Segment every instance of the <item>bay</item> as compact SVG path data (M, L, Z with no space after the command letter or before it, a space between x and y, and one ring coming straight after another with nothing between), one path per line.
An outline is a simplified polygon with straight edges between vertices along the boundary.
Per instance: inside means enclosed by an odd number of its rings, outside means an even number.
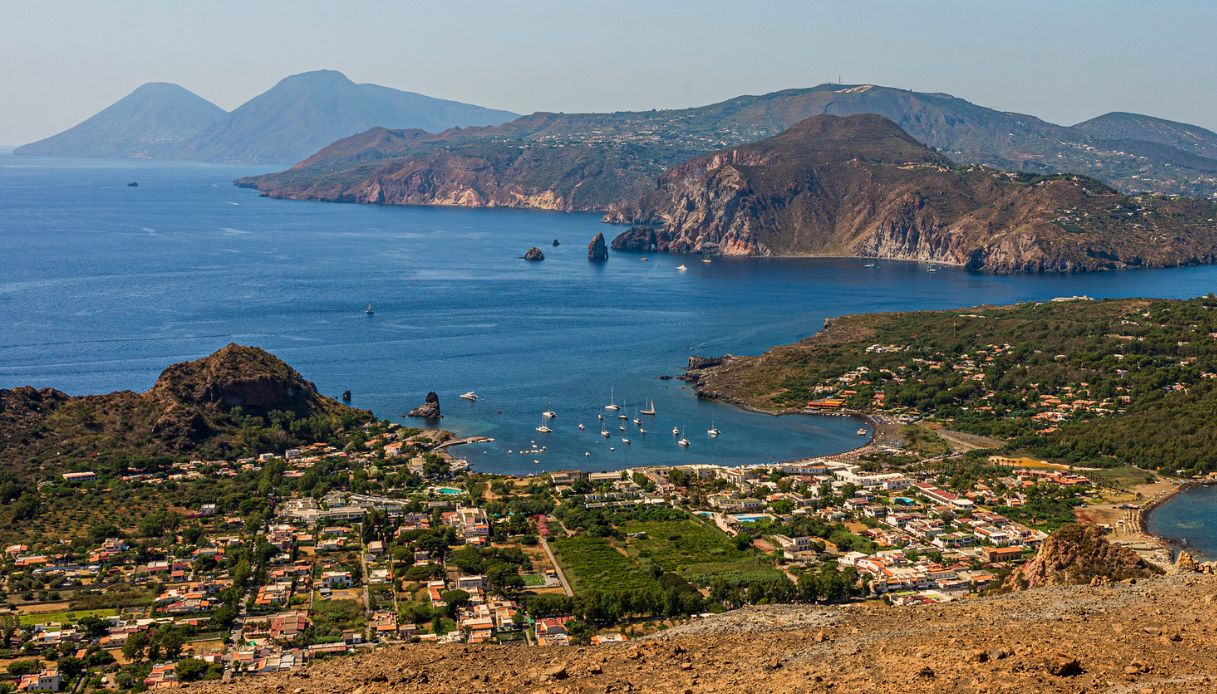
M706 463L738 465L833 453L858 445L857 420L835 417L773 417L697 400L683 382L658 378L681 373L689 355L751 354L816 332L827 317L859 312L950 308L1076 295L1186 297L1208 293L1217 283L1214 267L1074 275L998 276L884 260L873 270L857 259L699 259L616 253L603 265L586 261L586 245L597 231L610 238L619 231L594 215L499 209L386 207L272 200L230 184L258 168L181 163L49 159L0 155L0 386L51 386L76 394L148 388L167 364L203 356L232 341L263 347L287 361L330 396L352 389L354 404L396 421L435 389L446 415L441 425L464 435L490 435L496 442L461 451L477 469L516 475L555 469L614 469L645 464ZM603 409L611 390L626 413L652 398L659 414L645 419L646 435L627 423L630 445L622 444L615 413ZM534 431L547 407L558 412L548 435ZM535 244L547 257L531 264L518 257ZM607 415L611 438L599 437L599 414ZM692 445L680 448L671 428L682 429ZM469 389L482 395L473 404L456 397ZM723 432L716 440L705 433L712 424Z

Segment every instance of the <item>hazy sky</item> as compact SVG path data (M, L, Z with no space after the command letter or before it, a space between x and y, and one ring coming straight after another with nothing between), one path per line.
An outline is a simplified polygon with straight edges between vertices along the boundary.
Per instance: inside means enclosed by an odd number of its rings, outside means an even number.
M842 80L950 93L985 106L1029 113L1066 125L1112 110L1135 111L1217 128L1217 0L889 1L789 2L742 0L691 2L497 0L484 2L318 2L125 0L0 2L0 143L21 144L67 128L148 81L173 81L230 110L287 75L317 68L337 68L353 79L520 112L646 109L704 104L739 95Z

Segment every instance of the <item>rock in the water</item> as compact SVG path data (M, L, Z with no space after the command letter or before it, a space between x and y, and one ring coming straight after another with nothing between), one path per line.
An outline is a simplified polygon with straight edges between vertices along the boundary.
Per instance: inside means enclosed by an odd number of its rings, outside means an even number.
M603 233L597 233L588 246L588 257L589 261L605 261L609 258L606 242Z
M341 398L345 402L350 402L352 398L352 394L350 390L345 390L342 394Z
M635 226L615 237L612 243L612 249L620 251L654 252L658 250L658 240L654 229L649 227Z
M537 247L532 247L524 254L523 259L527 261L541 261L545 259L543 252Z
M441 416L438 394L432 391L427 394L424 403L420 406L409 411L407 416L428 419L439 419Z
M557 247L560 245L559 241L558 239L554 239L552 242L552 246Z

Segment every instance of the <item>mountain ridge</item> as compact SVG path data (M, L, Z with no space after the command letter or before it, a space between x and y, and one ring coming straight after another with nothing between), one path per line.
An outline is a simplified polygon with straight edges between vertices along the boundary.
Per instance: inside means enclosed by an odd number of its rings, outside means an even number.
M1093 179L1070 175L1034 176L976 166L962 167L918 142L892 122L875 114L812 117L771 138L698 157L663 174L654 190L608 214L609 221L641 225L616 237L614 249L759 256L847 255L940 262L996 272L1078 271L1207 263L1217 259L1217 210L1211 202L1150 196L1128 197Z
M270 197L384 204L428 204L536 207L565 210L604 211L647 190L663 171L702 154L767 138L810 116L873 113L887 117L918 140L961 164L975 163L1036 173L1073 173L1098 177L1124 192L1144 190L1183 195L1217 195L1217 162L1204 147L1180 149L1184 141L1108 140L1083 129L1053 124L1033 116L990 109L944 93L923 93L881 86L824 84L813 87L742 96L699 107L658 111L568 114L538 112L498 126L430 134L385 150L365 137L366 147L355 156L364 133L334 144L344 155L330 159L325 149L283 172L239 179L237 185L256 188Z
M178 125L172 138L159 138L153 147L105 147L95 139L143 141L149 128L137 125L163 110L147 103L140 88L77 126L38 142L16 148L15 154L186 160L247 164L286 163L297 161L336 140L380 125L440 131L455 126L488 125L514 119L518 114L371 84L357 84L335 70L319 70L287 76L270 88L227 113L175 84L175 88L219 111L211 119ZM106 130L98 133L97 120L105 122Z

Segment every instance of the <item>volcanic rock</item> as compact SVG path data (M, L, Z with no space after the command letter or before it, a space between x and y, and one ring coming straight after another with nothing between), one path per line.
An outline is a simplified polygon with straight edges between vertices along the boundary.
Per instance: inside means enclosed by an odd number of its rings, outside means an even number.
M1053 585L1089 584L1096 576L1116 581L1131 581L1160 574L1160 570L1145 561L1134 551L1129 548L1113 545L1104 538L1102 529L1096 526L1071 524L1060 528L1043 541L1036 556L1013 572L1006 580L1005 587L1018 590Z
M408 416L426 419L438 419L442 417L438 395L435 391L430 391L426 396L424 403L408 412Z
M606 242L603 233L597 233L588 246L588 260L599 262L605 261L609 258Z
M522 256L525 261L541 261L545 259L543 252L537 247L532 247Z

